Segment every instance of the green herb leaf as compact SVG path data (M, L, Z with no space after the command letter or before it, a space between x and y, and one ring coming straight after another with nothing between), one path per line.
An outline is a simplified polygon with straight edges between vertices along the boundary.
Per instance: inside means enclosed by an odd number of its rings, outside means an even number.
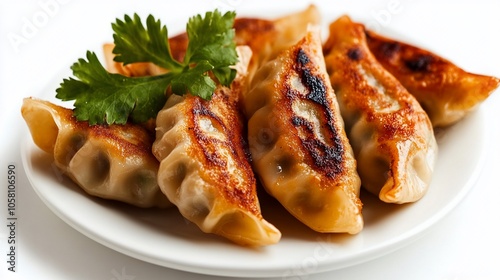
M78 120L88 120L90 124L115 123L123 124L130 120L139 124L155 117L166 101L166 92L169 87L172 93L182 95L188 93L210 100L217 83L210 77L215 77L222 85L229 86L236 75L236 71L230 67L238 62L233 26L236 13L230 12L223 14L216 10L212 12L207 12L204 18L199 15L191 18L186 26L189 43L184 61L180 62L173 59L168 42L168 29L151 15L146 19L146 28L142 23L140 18L136 13L132 18L126 15L123 21L117 19L116 23L112 24L115 47L113 51L116 61L126 64L138 62L150 62L168 70L168 73L161 76L132 78L117 74L108 73L98 60L95 53L87 52L87 60L81 59L71 67L76 78L64 79L57 91L56 97L65 101L76 100L74 113Z
M75 115L78 120L88 120L90 125L107 123L110 124L116 123L121 124L125 124L130 116L133 122L140 123L145 122L157 113L163 106L166 101L165 90L171 81L172 75L167 74L160 76L134 78L126 77L121 75L108 73L99 61L95 53L87 52L87 60L81 59L71 67L75 76L78 80L72 78L64 79L59 89L58 87L56 97L64 101L75 100Z
M228 66L235 65L238 61L236 50L236 44L234 40L235 32L232 28L236 14L233 12L228 12L223 15L216 10L215 12L207 12L205 18L198 15L190 19L187 26L187 34L189 39L189 43L185 58L183 63L199 63L203 61L210 63L214 67L213 72L221 84L228 86L234 78L236 71Z
M147 29L145 29L138 14L134 14L133 20L126 14L123 21L117 19L115 23L111 25L115 33L113 36L115 46L112 53L116 54L114 60L126 64L137 62L151 62L166 69L173 70L182 70L182 65L172 57L168 43L168 32L166 27L161 25L160 20L157 20L151 15L146 19Z
M174 76L171 85L172 92L175 92L176 94L183 95L189 92L194 92L202 98L206 99L210 99L211 96L216 87L215 83L208 75L204 74L213 69L213 67L209 62L203 61L197 64L192 68L188 71L186 71Z

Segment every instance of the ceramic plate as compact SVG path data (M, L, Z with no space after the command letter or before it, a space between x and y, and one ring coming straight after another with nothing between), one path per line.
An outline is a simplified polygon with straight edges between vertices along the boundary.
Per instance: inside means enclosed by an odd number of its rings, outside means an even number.
M393 251L415 240L459 203L473 185L478 176L484 156L486 136L485 120L481 111L477 111L453 127L437 132L439 155L432 183L426 196L416 203L404 205L390 205L382 203L374 196L362 192L365 226L362 232L356 235L340 234L320 234L310 230L292 217L276 202L261 192L260 197L264 217L280 229L283 235L282 240L276 245L255 249L240 247L216 236L202 233L195 225L186 221L175 208L165 210L151 209L139 209L119 203L94 198L87 195L68 179L60 175L53 163L53 159L34 145L30 136L26 135L21 153L27 175L35 191L50 209L63 220L86 236L106 246L130 256L162 266L198 273L226 276L253 277L274 277L293 278L313 273L337 269L361 263ZM60 76L57 81L67 76Z

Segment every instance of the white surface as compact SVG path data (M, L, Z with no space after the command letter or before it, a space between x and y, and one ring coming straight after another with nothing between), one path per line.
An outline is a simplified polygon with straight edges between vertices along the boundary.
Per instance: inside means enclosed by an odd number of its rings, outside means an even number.
M233 6L237 9L249 9L253 11L279 11L282 4L290 9L306 7L308 1L241 1L237 0L185 1L176 4L175 8L166 6L158 7L152 0L122 4L118 2L41 0L37 1L2 1L0 7L0 129L2 136L1 151L2 189L0 193L0 216L6 224L6 171L8 163L16 163L18 173L23 173L20 152L26 130L19 113L22 97L39 94L61 70L66 68L89 49L99 51L100 40L110 39L110 22L126 13L153 13L169 26L174 25L193 14L217 7ZM497 170L500 163L500 129L497 121L500 117L500 100L498 91L479 108L489 135L484 147L487 151L484 168L477 183L460 204L424 236L408 246L372 261L332 272L306 275L306 271L317 272L316 267L307 261L309 256L303 255L304 263L281 279L499 279L498 256L500 248L500 205L497 200L500 195ZM24 175L18 178L17 230L16 235L18 264L16 273L8 273L6 261L0 267L0 279L219 279L219 277L207 276L168 269L131 258L99 244L79 233L53 214L36 194ZM335 15L347 12L354 18L368 19L372 27L383 26L402 34L430 49L448 58L469 71L500 76L500 19L498 15L500 5L490 1L455 1L452 8L443 1L356 1L350 4L339 1L319 1L323 12L331 9ZM0 232L0 253L7 257L7 226L2 226ZM17 46L10 41L15 34L25 39ZM214 249L214 259L224 252ZM461 151L465 154L474 150L466 147ZM48 10L42 3L53 3ZM450 166L450 173L461 171Z

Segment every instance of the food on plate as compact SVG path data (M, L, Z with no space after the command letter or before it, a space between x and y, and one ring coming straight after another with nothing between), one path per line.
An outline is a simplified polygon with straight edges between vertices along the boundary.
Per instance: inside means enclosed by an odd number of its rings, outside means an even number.
M265 189L283 205L293 216L312 229L321 232L345 232L353 234L358 233L364 227L361 212L362 204L359 198L360 180L356 170L356 164L349 142L343 129L343 123L337 103L326 72L318 28L312 27L301 40L264 65L256 72L249 89L244 96L244 111L248 119L248 139L254 168Z
M234 39L237 45L250 47L253 53L248 70L248 79L250 79L258 68L267 61L273 58L283 50L298 42L305 35L308 24L319 25L321 22L321 16L318 9L315 5L310 5L304 10L279 17L275 19L268 19L248 17L235 18L234 23L235 36ZM140 76L164 74L167 70L152 63L139 62L125 65L114 60L114 56L113 52L114 44L107 43L103 47L104 53L106 60L106 64L111 73L119 73L128 76ZM186 33L182 33L168 39L172 56L179 61L183 61L187 48L189 39Z
M378 34L372 31L366 30L367 43L370 50L385 69L398 79L405 88L416 98L427 113L434 127L444 127L455 123L461 119L489 96L500 85L500 80L494 77L469 73L460 68L451 62L431 52Z
M437 145L430 120L415 98L388 72L379 64L367 46L363 25L352 22L348 16L343 16L330 24L330 34L324 46L326 65L332 85L335 91L346 127L346 131L354 150L363 187L372 193L377 194L382 201L397 204L417 201L425 194L430 184L437 153Z
M85 58L80 58L71 68L75 77L64 79L57 91L56 98L66 101L74 101L74 114L77 120L87 121L91 124L107 124L144 123L154 119L163 106L169 94L183 95L189 93L209 100L216 87L216 81L222 85L229 86L236 75L236 71L233 67L238 61L235 46L233 25L236 14L232 12L221 13L217 11L206 13L205 17L197 16L190 18L187 25L187 36L190 38L183 61L177 61L171 54L167 28L151 15L146 18L146 28L137 14L132 17L126 15L123 20L117 19L113 26L114 49L113 47L114 60L121 63L125 66L134 63L152 63L166 70L162 75L133 77L118 73L110 73L103 66L95 53L88 51Z
M22 107L22 114L30 130L34 142L42 150L54 156L54 162L61 172L67 175L85 191L91 195L107 199L117 200L141 207L165 207L171 205L167 198L162 194L157 182L157 174L159 163L153 155L150 148L154 138L143 126L133 124L104 126L100 125L89 126L88 122L77 121L71 110L46 101L32 98L25 98Z
M317 25L321 24L321 16L318 8L314 5L310 5L305 9L295 13L288 14L278 18L269 20L257 18L236 18L234 26L236 34L235 38L237 45L247 45L252 49L253 55L249 68L249 80L253 77L255 71L268 61L273 59L284 50L290 47L303 38L307 31L308 24Z
M21 110L36 145L53 156L57 167L89 194L142 207L166 207L175 204L182 215L205 232L219 235L239 244L253 247L274 244L280 241L281 232L263 217L257 192L258 182L296 218L315 231L356 234L363 229L362 202L359 197L361 185L385 202L398 204L418 201L428 190L438 150L433 128L455 123L489 96L500 83L496 78L467 73L443 58L422 49L378 35L344 15L330 25L330 34L323 47L320 38L321 15L317 7L311 4L305 10L273 19L237 18L235 12L210 12L190 18L185 32L170 38L166 26L150 15L144 25L138 15L126 16L112 24L114 42L103 46L106 69L100 62L96 53L89 52L70 67L74 77L64 79L57 91L56 99L75 102L72 110L34 98L26 98Z
M237 108L237 101L244 86L243 79L245 74L240 71L230 88L218 86L210 100L205 100L199 97L190 95L181 96L171 95L157 117L157 131L156 140L153 145L153 152L160 162L158 181L162 190L172 203L176 205L183 216L194 223L205 232L218 234L241 245L259 246L277 243L282 234L262 217L256 189L256 181L249 160L244 128L243 117Z

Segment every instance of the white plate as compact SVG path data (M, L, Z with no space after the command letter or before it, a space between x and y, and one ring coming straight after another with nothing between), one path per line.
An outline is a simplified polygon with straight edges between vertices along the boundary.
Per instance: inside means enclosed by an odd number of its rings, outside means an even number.
M291 279L312 273L338 269L364 262L391 252L415 240L459 203L476 181L484 159L487 133L483 114L479 110L456 125L438 134L439 155L432 184L426 196L417 203L405 205L390 205L382 203L373 196L363 193L365 227L361 233L353 236L345 234L321 234L313 232L294 219L279 205L261 192L261 202L264 217L279 228L284 236L279 244L259 249L242 248L216 236L201 233L197 227L183 219L176 209L161 210L155 209L139 209L122 204L89 197L67 178L61 177L54 167L52 158L37 148L27 134L21 151L23 163L28 177L35 191L50 209L64 221L90 238L106 246L130 256L165 267L205 274L242 277L281 277Z

